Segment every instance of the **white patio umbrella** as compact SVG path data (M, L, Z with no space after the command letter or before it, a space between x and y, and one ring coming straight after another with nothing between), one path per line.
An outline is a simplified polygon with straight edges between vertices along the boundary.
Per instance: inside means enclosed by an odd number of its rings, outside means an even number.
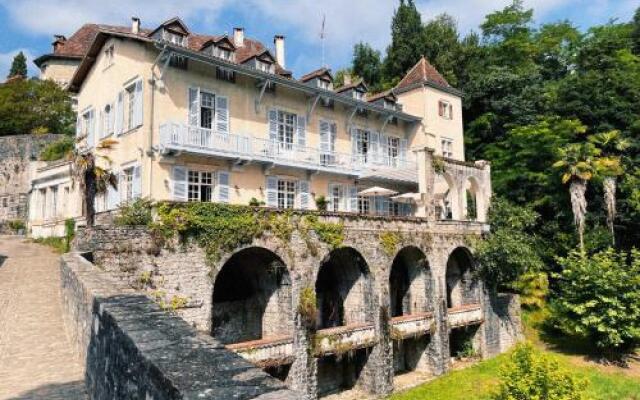
M418 202L421 198L421 195L418 193L405 193L391 197L391 200L398 203L414 204Z
M380 197L391 196L396 195L398 192L386 188L375 186L374 187L368 188L363 190L358 193L359 196L366 197L371 197L382 196Z

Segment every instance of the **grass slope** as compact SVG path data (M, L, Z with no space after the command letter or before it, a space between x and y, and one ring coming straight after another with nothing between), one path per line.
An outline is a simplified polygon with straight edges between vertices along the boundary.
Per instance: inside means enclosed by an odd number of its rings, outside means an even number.
M587 395L590 400L640 400L640 365L634 363L629 370L608 366L604 366L585 360L584 356L573 350L563 352L556 350L556 346L550 346L542 339L538 328L540 323L544 318L544 313L524 314L525 334L528 340L535 344L539 349L557 360L563 367L588 380ZM393 395L389 400L487 400L497 391L499 383L499 371L511 355L507 353L486 361L481 362L467 369L454 371L442 377L410 390Z

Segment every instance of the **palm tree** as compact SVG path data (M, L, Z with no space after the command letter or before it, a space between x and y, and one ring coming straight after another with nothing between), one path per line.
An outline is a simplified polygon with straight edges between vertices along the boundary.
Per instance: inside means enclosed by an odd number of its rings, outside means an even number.
M603 178L603 188L607 217L607 225L611 233L614 245L615 245L614 226L614 222L616 215L616 195L617 177L623 174L624 171L620 155L631 146L628 139L622 136L621 132L617 130L612 131L599 133L589 137L588 140L599 148L602 156L598 163L598 172Z
M71 175L73 184L78 184L83 197L83 213L86 219L87 226L90 227L94 225L95 217L95 212L94 201L97 194L105 193L110 185L116 189L117 181L116 176L106 168L100 166L101 162L96 161L101 160L107 165L111 164L110 158L105 155L97 153L102 150L110 150L117 142L108 138L98 143L94 152L89 151L77 145L69 157L71 161ZM80 142L83 138L78 139Z
M574 222L577 228L580 242L580 248L584 253L584 231L587 203L585 195L588 181L592 179L595 173L596 165L600 151L593 143L572 143L563 148L559 149L559 159L552 167L563 169L562 180L564 184L569 183L569 188Z

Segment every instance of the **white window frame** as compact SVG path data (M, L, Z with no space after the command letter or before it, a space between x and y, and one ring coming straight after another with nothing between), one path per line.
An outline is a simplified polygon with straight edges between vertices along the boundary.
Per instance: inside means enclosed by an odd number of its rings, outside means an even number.
M317 78L318 86L318 88L326 90L329 90L330 84L330 82L326 80Z
M443 100L439 100L438 105L439 109L438 113L440 117L448 120L452 120L453 118L453 114L452 105L449 101Z
M443 157L448 158L453 158L453 139L446 137L441 137L441 152Z
M390 166L398 166L398 163L401 157L401 139L398 137L390 136L386 136L387 144L387 153L388 161Z
M93 118L95 118L95 114L92 107L88 107L82 112L81 117L81 129L80 133L82 137L88 138L89 130L93 122Z
M272 64L268 62L257 59L256 60L256 69L263 72L270 73L272 72Z
M135 106L136 86L136 81L135 81L125 86L124 92L126 97L124 103L127 105L125 106L127 119L126 123L127 131L133 130L137 126L134 126L134 115L135 111L134 106Z
M133 192L133 184L135 169L135 164L127 167L122 168L119 181L118 182L121 203L128 203L134 199Z
M355 137L356 141L356 155L360 157L360 162L364 163L368 162L371 150L371 138L372 132L368 129L357 127L355 127L356 133Z
M216 180L214 171L203 169L187 168L187 202L210 202L214 201L215 180ZM208 192L203 189L208 188ZM208 199L205 198L208 193Z
M276 194L277 198L277 207L281 209L292 209L296 207L297 190L298 186L297 181L293 179L285 178L278 177L277 182Z
M213 92L205 90L200 89L199 94L199 117L198 124L200 128L206 129L213 130L214 128L216 117L216 96ZM205 126L203 118L204 118L204 112L205 110L210 112L209 126ZM211 104L205 104L205 99L208 99L207 103Z
M104 106L102 116L102 122L101 120L102 128L100 133L100 137L103 138L110 136L114 134L114 122L115 112L113 104L109 103Z
M354 89L353 91L355 100L359 100L362 101L364 96L364 95L361 91Z
M358 196L358 213L360 214L367 215L371 213L371 202L369 197L362 196Z
M278 147L282 150L290 151L293 150L296 142L297 122L298 117L297 114L284 110L278 109L277 111L277 139ZM290 121L286 120L290 117Z

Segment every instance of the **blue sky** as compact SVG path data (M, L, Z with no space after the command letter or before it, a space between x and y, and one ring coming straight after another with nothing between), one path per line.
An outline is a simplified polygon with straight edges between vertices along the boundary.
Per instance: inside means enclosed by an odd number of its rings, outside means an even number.
M398 0L174 0L0 0L0 75L0 79L6 76L11 60L20 49L31 59L49 51L53 33L71 35L82 23L89 22L128 25L133 14L141 18L143 27L153 28L160 22L176 15L181 17L194 32L219 34L232 31L235 26L243 26L248 36L258 39L270 47L274 34L286 35L286 55L287 65L297 77L321 65L321 46L319 37L322 15L326 15L326 63L335 70L349 64L353 44L365 40L381 51L388 45L390 20ZM525 0L526 6L534 8L536 22L547 22L568 19L584 30L595 24L605 23L612 18L627 21L631 18L636 7L640 5L639 0ZM425 21L445 11L456 18L462 32L477 28L486 13L505 7L511 0L414 0ZM30 74L37 74L36 67L29 61Z

